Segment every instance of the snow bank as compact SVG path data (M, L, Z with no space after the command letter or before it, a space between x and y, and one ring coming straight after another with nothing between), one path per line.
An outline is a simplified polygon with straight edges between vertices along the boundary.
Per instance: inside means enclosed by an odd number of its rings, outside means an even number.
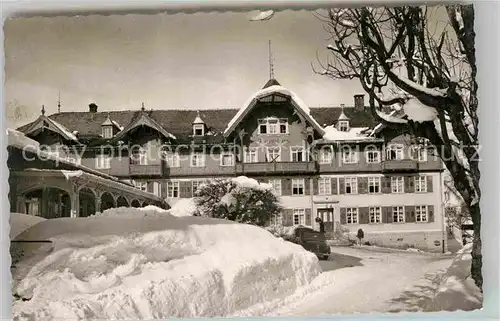
M256 15L251 18L250 17L250 21L263 21L271 19L274 15L274 11L273 10L270 10L266 11L260 11L259 14Z
M142 218L149 217L156 217L169 216L172 214L168 211L155 206L149 205L148 206L141 208L120 207L116 208L111 208L104 211L95 213L94 216L107 217L129 218L133 218L142 217Z
M96 216L84 218L63 218L44 221L23 233L23 238L51 239L54 243L54 251L32 266L29 272L17 285L14 292L29 301L16 300L13 304L14 320L90 319L157 319L171 317L209 317L230 315L270 300L280 300L290 295L299 288L308 285L321 271L316 257L299 246L275 237L260 227L201 217L176 217L169 215L150 217L140 215L146 209L128 209L131 213L126 218L115 216Z
M181 198L176 202L168 212L170 214L177 217L189 216L193 216L197 210L197 208L193 198Z
M10 213L10 217L9 221L10 227L10 233L9 235L11 240L24 231L29 228L45 220L46 219L38 216L30 215L19 213Z
M475 284L470 275L472 244L468 244L458 252L450 267L444 276L434 298L433 307L433 311L456 311L458 310L469 311L482 308L483 295Z

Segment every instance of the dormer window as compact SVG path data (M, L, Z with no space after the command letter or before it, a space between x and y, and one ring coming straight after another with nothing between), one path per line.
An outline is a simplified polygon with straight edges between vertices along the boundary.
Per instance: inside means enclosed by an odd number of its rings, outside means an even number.
M260 119L258 120L259 130L259 134L288 134L288 122L286 118L281 118L279 119L274 117L270 117L268 118Z
M350 131L349 130L349 121L339 121L339 131L346 132Z
M203 120L200 115L199 110L195 119L192 124L193 126L193 136L204 136L205 134L205 124Z
M102 126L102 137L108 139L113 137L113 127L111 126Z
M194 124L193 127L193 135L196 136L204 136L204 125L202 124Z

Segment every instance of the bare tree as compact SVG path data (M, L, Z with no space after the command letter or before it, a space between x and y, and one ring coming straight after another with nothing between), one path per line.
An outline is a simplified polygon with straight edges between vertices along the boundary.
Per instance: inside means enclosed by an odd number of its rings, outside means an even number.
M478 152L479 148L478 136L477 95L474 20L474 10L472 5L453 5L444 7L410 6L373 8L333 9L316 13L331 37L331 44L327 46L331 53L326 61L320 61L322 68L314 71L335 79L358 79L368 95L370 107L374 115L385 125L403 129L418 139L423 139L432 144L453 178L454 186L463 199L474 225L471 274L478 287L482 288L482 262L480 228L481 223L479 202L480 196L479 181L480 177ZM389 115L383 111L388 108L396 111ZM444 17L440 22L439 15Z

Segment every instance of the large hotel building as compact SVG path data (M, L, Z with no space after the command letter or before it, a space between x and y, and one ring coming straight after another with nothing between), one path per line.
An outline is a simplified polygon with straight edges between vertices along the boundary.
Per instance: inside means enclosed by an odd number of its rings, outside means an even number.
M240 109L201 110L148 110L143 106L134 111L106 111L91 103L86 111L61 112L48 116L43 113L37 120L18 129L28 137L58 154L61 158L133 185L141 192L153 194L171 206L180 199L192 197L198 185L207 180L245 175L272 184L275 193L279 194L284 210L280 218L285 226L302 225L317 228L316 218L321 217L329 234L341 228L354 236L360 227L370 243L384 246L411 247L440 252L446 249L443 216L443 203L442 162L406 132L400 132L376 122L369 108L365 107L364 95L355 95L350 106L322 108L310 108L293 93L280 85L275 79L271 79ZM71 200L81 203L67 216L86 216L103 209L118 206L141 206L132 195L125 195L118 190L114 193L99 192L98 184L85 187L89 192ZM11 209L28 213L34 207L37 212L32 214L50 217L46 207L28 206L51 195L21 193L11 183Z

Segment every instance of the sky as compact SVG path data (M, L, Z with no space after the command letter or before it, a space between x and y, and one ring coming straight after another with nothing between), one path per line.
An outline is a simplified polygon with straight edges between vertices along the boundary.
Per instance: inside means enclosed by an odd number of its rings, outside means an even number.
M354 94L363 92L356 81L337 81L314 73L311 64L318 66L317 54L323 59L327 57L328 35L311 11L285 11L275 15L271 20L260 22L249 21L256 11L243 13L219 13L127 15L21 18L5 21L6 78L6 100L8 108L22 106L21 120L17 120L15 125L38 117L43 103L47 114L57 113L57 100L60 91L62 111L87 111L89 103L95 102L101 110L138 110L143 101L147 109L195 109L240 108L249 97L269 80L269 58L268 41L271 40L274 59L275 78L284 86L295 92L310 106L352 105Z

